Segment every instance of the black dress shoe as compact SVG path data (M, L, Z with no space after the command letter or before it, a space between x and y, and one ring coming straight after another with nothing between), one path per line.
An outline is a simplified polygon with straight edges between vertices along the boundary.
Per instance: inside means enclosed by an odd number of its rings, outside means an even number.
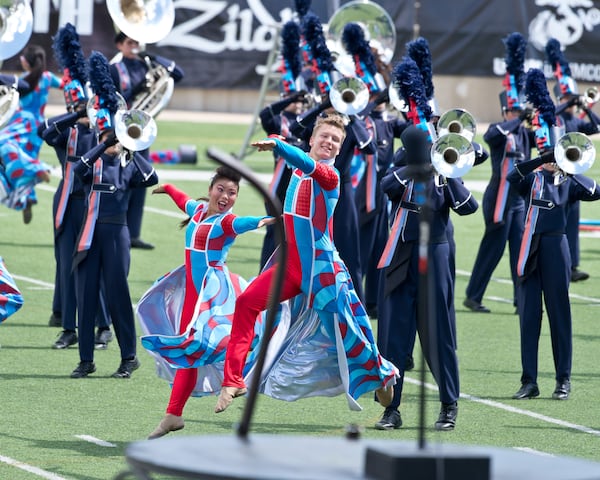
M540 393L537 384L533 383L524 383L521 387L512 397L514 399L528 399L538 397Z
M96 368L94 362L88 361L83 361L78 364L76 369L71 373L70 378L83 378L96 371Z
M449 431L455 428L457 414L458 412L458 407L456 402L450 404L446 404L442 403L441 409L439 414L438 419L435 423L435 429L439 431Z
M587 272L581 271L576 268L572 268L571 273L571 282L575 282L587 280L589 278L589 274Z
M396 408L392 407L387 407L384 412L381 419L375 424L375 429L380 430L388 430L397 429L402 426L402 421L400 413Z
M552 395L552 398L558 400L568 400L571 389L570 379L567 379L562 381L557 382L555 389Z
M140 238L131 238L130 242L131 248L145 249L148 250L154 249L154 245L151 244L144 241Z
M463 303L464 306L470 310L474 312L484 313L488 313L492 312L488 308L472 299L466 298Z
M118 378L130 378L133 371L137 370L141 366L136 356L132 359L122 360L120 365L118 369L111 377Z
M77 344L78 340L77 334L73 331L69 331L63 330L58 338L54 343L52 347L54 349L65 349L72 345Z

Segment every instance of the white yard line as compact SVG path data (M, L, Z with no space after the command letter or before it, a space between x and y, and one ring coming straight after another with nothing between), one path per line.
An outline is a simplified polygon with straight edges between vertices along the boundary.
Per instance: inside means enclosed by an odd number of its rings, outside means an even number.
M584 433L590 434L596 436L600 436L600 431L589 427L576 424L534 412L495 401L482 398L465 393L461 393L460 398L492 407L512 413L530 417L541 421ZM410 383L414 385L421 386L421 381L415 378L405 376L404 382ZM425 387L429 390L438 392L438 386L426 382Z
M81 434L79 435L75 435L75 437L90 443L92 443L99 446L106 447L116 448L118 446L117 445L97 438L89 435Z
M0 462L4 463L36 475L43 478L50 480L66 480L65 477L44 470L8 457L0 455Z

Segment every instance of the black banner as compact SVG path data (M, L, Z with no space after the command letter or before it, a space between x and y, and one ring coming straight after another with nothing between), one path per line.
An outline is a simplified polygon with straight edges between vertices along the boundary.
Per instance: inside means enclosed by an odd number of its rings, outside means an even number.
M419 34L429 41L432 54L434 75L487 76L502 76L504 68L504 46L501 40L514 31L522 33L529 40L526 67L544 68L547 77L553 76L550 67L545 62L544 46L550 37L557 38L561 43L575 79L590 82L600 82L600 63L596 54L600 39L600 2L588 0L490 0L479 2L464 0L441 2L434 0L407 1L399 0L383 0L375 2L384 7L392 19L396 29L395 62L403 56L406 43ZM212 89L256 89L260 85L265 64L277 33L276 27L293 18L295 2L274 0L175 0L175 25L167 37L158 43L146 46L148 51L174 60L185 70L186 76L179 86ZM29 42L42 45L47 49L50 69L57 70L51 51L52 36L60 26L70 22L77 27L86 56L93 50L102 51L109 59L117 52L113 41L115 29L105 3L92 0L35 0L34 5L34 32ZM337 3L343 7L348 1L315 1L311 8L326 25ZM20 70L18 55L4 61L3 70Z

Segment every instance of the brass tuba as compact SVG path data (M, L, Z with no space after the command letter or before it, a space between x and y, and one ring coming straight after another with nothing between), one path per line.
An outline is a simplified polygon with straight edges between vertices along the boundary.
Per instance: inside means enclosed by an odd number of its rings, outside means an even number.
M376 3L368 0L354 0L345 4L334 12L329 21L327 27L327 38L333 42L339 42L342 37L343 31L346 24L352 22L359 24L365 32L365 37L369 42L370 46L376 50L384 63L389 64L393 58L396 42L396 35L395 24L385 9Z
M0 4L0 66L3 59L7 59L15 55L25 47L32 33L33 19L33 13L29 0L3 0Z
M108 0L107 5L109 13L117 27L129 37L145 44L158 42L168 35L174 25L175 11L172 0ZM146 86L131 102L131 110L142 110L154 117L167 106L172 96L174 88L174 82L169 68L157 63L150 55L144 55L140 57L146 62L148 69L146 76ZM119 61L118 55L111 60L112 64Z

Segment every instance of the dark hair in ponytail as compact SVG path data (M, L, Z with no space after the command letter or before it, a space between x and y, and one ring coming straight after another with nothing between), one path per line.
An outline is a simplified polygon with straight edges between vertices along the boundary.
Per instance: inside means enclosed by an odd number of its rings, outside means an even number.
M24 79L29 85L29 89L23 94L26 95L35 90L43 73L46 69L46 54L44 49L38 45L30 45L25 48L22 55L30 66L30 70L24 78Z

